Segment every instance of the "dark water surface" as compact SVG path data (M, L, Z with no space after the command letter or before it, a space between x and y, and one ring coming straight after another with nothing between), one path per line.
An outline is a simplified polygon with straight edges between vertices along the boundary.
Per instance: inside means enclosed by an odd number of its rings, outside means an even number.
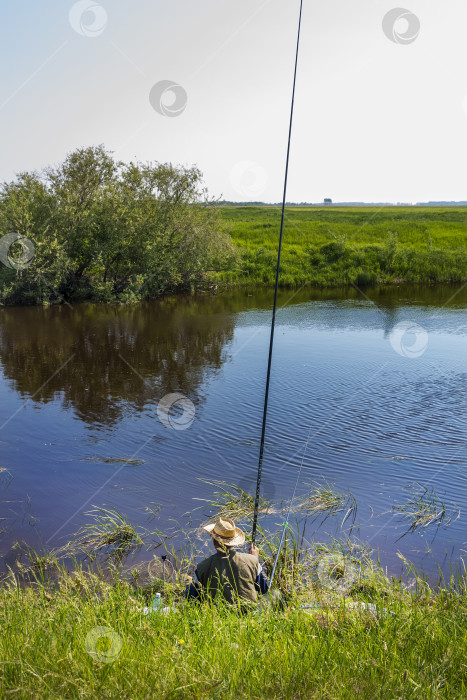
M47 308L1 308L0 315L1 406L0 427L0 525L0 554L7 557L15 540L58 547L86 518L83 514L94 505L113 504L134 523L147 524L144 508L154 501L162 505L160 519L187 522L184 514L198 507L214 490L198 479L223 479L253 490L259 445L272 297L271 292L169 298L160 302L123 307L90 304ZM351 490L358 502L358 537L379 550L382 561L392 570L398 569L397 550L431 575L439 564L445 572L459 563L467 540L467 428L466 424L467 288L445 287L415 289L399 288L358 292L281 292L277 320L264 472L265 495L278 501L291 497L299 464L304 463L299 493L306 491L305 482L327 480L340 488ZM405 489L416 481L434 488L450 512L457 503L461 516L447 528L407 536L395 543L406 527L390 510L409 497ZM181 392L193 402L196 417L185 431L167 428L157 416L158 401L168 393ZM403 323L418 324L405 334L393 331ZM203 519L203 506L192 515L194 526ZM110 461L126 458L138 460L132 464ZM328 520L322 532L335 533ZM309 529L308 536L321 536Z

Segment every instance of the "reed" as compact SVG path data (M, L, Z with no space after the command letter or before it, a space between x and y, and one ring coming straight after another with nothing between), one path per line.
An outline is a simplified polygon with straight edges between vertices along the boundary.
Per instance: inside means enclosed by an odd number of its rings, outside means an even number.
M449 513L446 505L439 497L433 489L417 483L407 488L411 495L407 501L401 504L396 504L392 506L393 512L399 514L403 520L408 521L408 525L407 530L397 539L400 539L408 534L422 530L434 525L438 528L442 526L446 527L461 515L459 509L456 513Z
M303 513L314 518L322 516L324 519L342 514L341 528L350 519L352 529L357 513L357 503L355 497L350 492L346 493L339 492L334 485L324 481L323 483L315 482L309 485L309 489L307 493L299 497L295 512Z
M209 499L203 499L215 512L215 517L227 517L240 522L246 520L251 520L254 512L255 496L245 491L237 485L226 481L218 480L211 480L199 479L203 482L218 489ZM272 503L264 498L260 497L259 504L259 513L264 514L271 513Z
M85 552L90 558L104 549L110 555L125 555L134 548L143 545L143 540L138 532L128 519L119 512L116 508L111 506L107 508L97 507L86 513L93 522L81 526L65 549L65 553Z

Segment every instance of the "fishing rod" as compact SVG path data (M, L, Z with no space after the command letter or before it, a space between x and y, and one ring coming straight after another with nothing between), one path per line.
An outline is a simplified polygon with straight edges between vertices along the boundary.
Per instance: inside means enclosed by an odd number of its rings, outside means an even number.
M290 151L293 119L296 81L300 39L303 0L300 0L300 5L293 83L287 150L280 229L275 282L274 300L270 336L267 372L263 413L261 439L258 465L257 480L252 531L252 544L255 545L257 526L261 483L263 463L265 437L267 418L270 379L275 325L280 267L281 252L285 213L286 198Z

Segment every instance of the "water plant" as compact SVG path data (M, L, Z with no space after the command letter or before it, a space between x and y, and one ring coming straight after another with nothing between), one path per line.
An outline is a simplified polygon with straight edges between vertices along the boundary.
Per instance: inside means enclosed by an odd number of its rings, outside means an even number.
M32 574L27 581L21 571L10 570L0 586L0 692L1 696L83 698L110 697L152 698L156 687L158 698L244 698L264 697L349 699L355 697L464 698L467 687L467 571L463 568L434 588L404 559L406 584L401 577L388 577L367 546L346 535L324 542L305 539L302 529L305 518L347 514L350 500L328 483L313 483L285 528L285 537L278 561L274 590L283 592L283 606L265 604L246 616L220 601L197 603L184 600L184 587L198 557L206 554L206 547L197 546L196 529L185 532L175 520L171 530L187 537L185 547L175 546L172 533L161 536L151 561L125 567L120 556L100 567L98 556L142 541L143 537L116 508L93 508L88 514L93 522L79 528L77 542L94 558L61 563L52 553L27 553ZM230 513L251 515L251 501L224 482L212 482L217 490L213 500L221 508L229 504ZM260 522L257 541L268 573L272 569L282 532L280 521L272 533ZM417 513L422 527L430 520L424 516L445 513L429 489L419 492L423 503L439 506L423 512L420 499L415 497L400 514ZM156 592L162 593L165 613L147 611ZM152 519L158 512L150 504L148 511ZM69 546L76 547L76 537Z
M330 484L325 480L323 483L313 482L309 485L309 490L297 499L298 503L295 508L295 512L304 513L309 516L316 517L322 516L326 519L342 512L343 516L341 523L341 528L350 518L352 528L356 518L357 512L357 503L355 498L351 492L343 493L338 491L334 485Z
M408 528L398 539L400 539L408 534L423 530L434 524L437 528L442 525L446 527L455 519L459 518L460 512L450 514L445 503L440 499L432 487L429 488L417 482L407 488L411 495L407 501L401 504L396 504L392 506L393 512L401 515L403 519L409 521Z
M107 508L95 507L86 513L94 521L81 526L65 549L69 553L82 551L91 557L104 549L110 554L115 554L121 556L127 553L135 547L144 544L141 536L125 516L120 513L115 507L111 506Z
M239 521L252 519L254 510L255 496L245 491L239 486L235 484L220 480L213 480L199 479L203 482L218 489L213 494L210 499L204 499L208 505L215 509L215 513L216 517L226 517ZM272 503L264 498L260 497L259 506L260 513L265 514L271 512L272 507Z

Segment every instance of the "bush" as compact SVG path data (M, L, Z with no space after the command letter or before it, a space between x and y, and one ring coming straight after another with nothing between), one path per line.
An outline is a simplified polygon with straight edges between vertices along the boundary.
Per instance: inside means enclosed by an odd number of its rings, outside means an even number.
M359 287L372 286L376 285L378 281L378 277L375 272L365 271L361 271L357 273L356 278L352 281Z
M339 260L344 257L346 252L346 248L345 243L338 241L334 241L332 242L320 247L319 252L322 257L329 262L334 262Z
M46 169L41 173L22 173L12 182L3 184L0 190L0 235L16 231L34 244L35 253L31 263L19 272L7 270L0 276L0 299L5 303L38 303L61 300L84 301L90 299L101 301L150 298L172 291L186 290L202 282L212 271L227 268L235 260L236 254L229 235L221 232L217 207L207 198L198 169L155 163L149 164L117 162L102 146L76 150L59 167ZM10 262L14 257L14 246L10 246Z

